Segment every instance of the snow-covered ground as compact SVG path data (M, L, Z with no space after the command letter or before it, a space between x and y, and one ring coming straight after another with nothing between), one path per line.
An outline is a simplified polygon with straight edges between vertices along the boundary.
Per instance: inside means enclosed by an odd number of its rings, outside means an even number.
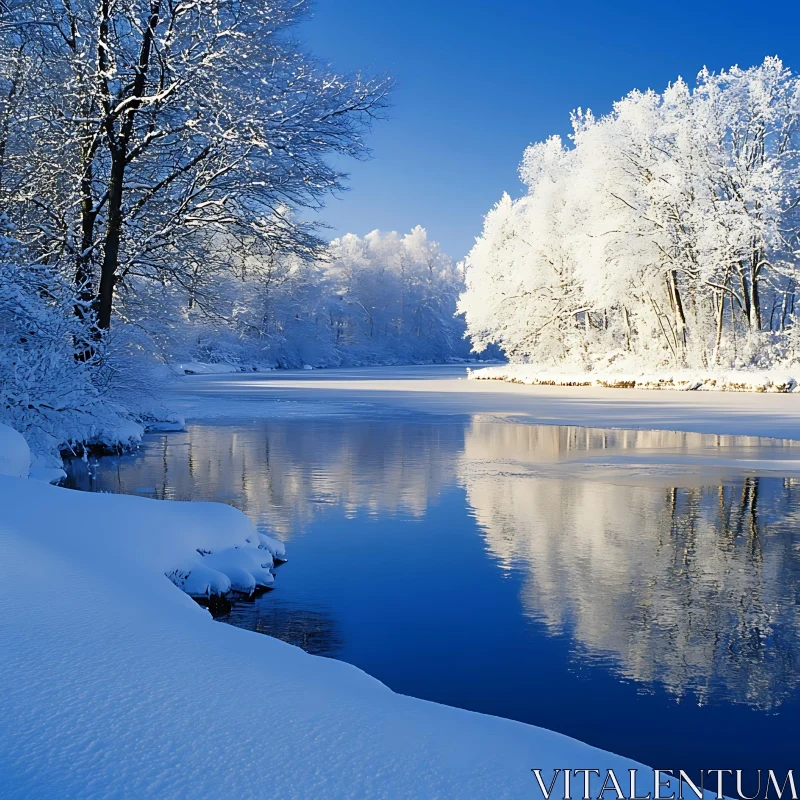
M169 579L197 591L189 578L236 582L244 563L231 546L263 553L248 518L230 507L73 492L12 475L24 474L18 439L7 437L16 449L0 480L0 594L5 610L0 627L0 798L146 798L538 797L531 768L613 768L621 775L632 763L543 729L400 696L350 665L314 657L267 636L216 623ZM185 377L173 397L176 409L191 419L280 415L437 413L604 427L638 427L800 438L800 399L795 395L614 392L593 388L528 387L499 382L468 381L463 367L424 367ZM638 788L645 793L653 787L645 770Z
M645 429L784 438L800 440L800 395L792 393L699 392L650 392L633 389L609 389L593 386L529 386L499 381L470 381L464 365L361 368L208 376L189 376L177 382L170 403L188 420L247 419L264 416L281 416L433 413L437 414L488 415L527 422L612 428Z
M621 775L631 762L542 729L400 696L350 665L312 656L270 637L217 623L164 576L166 570L195 551L245 544L254 532L245 515L225 505L165 502L125 496L84 494L21 478L0 477L0 590L4 611L0 626L0 798L20 798L232 798L531 797L536 790L531 768L613 768Z
M553 371L543 370L534 366L521 364L504 364L469 371L469 378L473 380L497 380L528 385L543 385L573 387L585 386L611 388L662 389L684 391L711 391L777 393L800 392L800 385L795 375L776 371L737 370L727 371L702 371L678 370L655 373L629 373L596 371L575 373L563 370Z

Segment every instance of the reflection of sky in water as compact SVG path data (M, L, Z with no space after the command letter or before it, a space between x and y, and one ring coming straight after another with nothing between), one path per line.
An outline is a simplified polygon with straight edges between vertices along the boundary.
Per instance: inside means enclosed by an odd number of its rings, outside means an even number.
M262 526L289 541L290 562L278 570L274 592L235 607L228 621L358 665L398 691L539 724L658 766L790 767L800 745L796 724L800 710L800 480L765 474L768 460L782 468L800 457L800 446L769 440L641 431L605 431L470 420L267 420L245 424L190 427L187 432L150 437L138 455L104 459L88 475L82 462L74 464L70 481L77 487L178 499L213 499L237 505ZM748 478L730 468L731 459L749 468Z

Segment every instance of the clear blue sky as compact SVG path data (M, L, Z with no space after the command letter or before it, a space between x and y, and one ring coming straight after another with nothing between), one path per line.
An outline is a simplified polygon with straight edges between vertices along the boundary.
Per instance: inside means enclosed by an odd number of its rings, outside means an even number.
M404 231L420 223L455 258L464 257L481 228L483 216L505 190L516 196L523 191L515 173L525 145L554 133L569 133L569 112L578 105L602 113L630 89L661 89L680 74L690 83L704 64L714 71L735 64L749 66L777 53L792 70L800 71L800 1L787 0L759 3L674 0L670 2L543 2L524 0L317 0L314 18L300 29L310 51L342 70L389 71L397 81L389 120L378 125L370 138L373 160L349 164L351 190L328 204L321 218L334 228L330 235L351 231L362 235L375 228Z

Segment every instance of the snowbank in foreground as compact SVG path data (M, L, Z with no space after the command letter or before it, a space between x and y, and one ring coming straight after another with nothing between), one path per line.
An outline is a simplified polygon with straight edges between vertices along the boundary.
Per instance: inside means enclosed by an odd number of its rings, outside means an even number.
M458 710L398 695L350 665L312 656L272 638L212 621L209 615L163 576L193 549L220 551L253 538L252 523L236 509L217 504L164 502L125 496L82 493L6 476L0 480L0 601L8 612L0 616L0 791L2 798L206 798L471 797L533 797L537 791L530 768L613 768L621 775L632 763L559 735L519 723ZM653 790L644 771L642 791Z
M31 456L28 444L24 437L11 427L0 423L0 475L24 478L28 477L31 464Z
M468 378L475 380L498 380L529 385L574 386L593 386L611 388L665 389L688 391L722 391L783 393L800 391L800 385L795 377L782 373L758 371L723 371L711 373L681 370L650 374L615 373L603 371L574 373L544 370L532 365L511 364L468 371Z

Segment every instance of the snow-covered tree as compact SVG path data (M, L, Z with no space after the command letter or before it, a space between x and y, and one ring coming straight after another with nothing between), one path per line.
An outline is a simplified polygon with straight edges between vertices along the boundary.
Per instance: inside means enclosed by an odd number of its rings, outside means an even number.
M475 350L495 341L513 358L589 368L614 361L642 367L746 365L785 353L785 330L792 324L800 240L800 81L775 57L754 68L700 74L693 90L679 79L662 93L633 91L602 118L577 110L569 148L556 137L527 149L519 172L529 193L515 202L507 196L487 215L484 232L467 259L466 290L460 301Z
M28 436L36 451L56 459L59 448L93 441L112 444L138 419L146 417L148 374L157 351L168 360L192 356L235 361L255 342L280 365L336 360L327 333L324 269L325 241L293 209L319 207L328 193L341 187L345 176L328 157L366 155L364 135L386 106L388 80L339 75L304 52L292 33L310 7L306 0L179 0L66 0L53 3L36 0L8 0L0 5L0 203L6 235L0 255L0 412ZM311 344L316 333L326 353Z
M331 324L335 327L337 344L350 346L362 350L366 360L423 361L439 361L461 352L458 344L463 335L463 321L455 318L457 298L463 284L460 268L428 236L424 228L418 226L402 237L395 232L372 231L363 238L349 234L331 242L326 269L327 278L335 294L330 309Z
M4 4L0 40L5 55L0 68L1 123L0 198L23 238L40 261L66 261L81 295L83 313L93 312L100 330L110 327L115 296L134 278L190 285L197 271L226 266L213 260L225 252L215 245L221 233L286 253L312 254L322 246L307 224L271 225L283 205L317 207L327 193L340 187L343 175L325 159L331 153L359 157L365 153L363 134L385 105L386 80L339 76L303 53L290 31L308 11L305 0L254 0L244 3L221 0L77 0L44 4L35 0L9 0Z
M351 233L336 240L315 260L242 245L234 239L219 236L215 244L228 254L231 266L217 273L201 269L189 287L137 279L121 297L122 316L146 331L169 361L226 363L244 368L319 366L349 364L435 362L468 355L463 319L455 317L457 297L463 288L462 271L419 226L407 234L373 232L362 238Z
M25 433L37 466L54 467L60 463L60 451L71 448L80 449L87 443L113 447L126 445L142 431L136 422L142 419L149 397L147 367L135 362L139 343L129 334L116 339L107 338L98 344L90 358L76 358L75 344L85 333L83 324L73 313L75 294L71 284L60 281L56 270L48 265L28 263L28 253L16 240L6 217L0 217L0 385L0 421Z

